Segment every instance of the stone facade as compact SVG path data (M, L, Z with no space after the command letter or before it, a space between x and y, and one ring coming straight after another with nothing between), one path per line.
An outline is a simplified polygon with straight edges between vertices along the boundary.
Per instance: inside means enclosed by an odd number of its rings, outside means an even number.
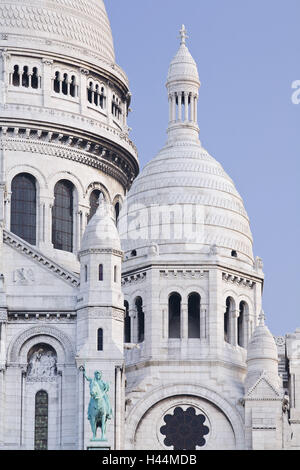
M197 107L200 83L197 66L186 45L185 27L181 28L181 44L169 68L167 83L169 106L168 138L165 146L140 174L136 148L129 138L127 119L131 96L126 75L115 62L112 35L103 0L44 0L39 8L34 1L9 0L1 5L0 116L0 449L85 449L89 448L136 449L300 449L300 404L298 399L300 383L300 331L275 339L265 325L262 309L262 295L264 279L262 260L253 256L250 223L241 197L223 167L201 146L197 121ZM88 416L90 393L84 374L91 378L96 370L102 371L112 409L105 441L93 441ZM19 175L34 185L34 207L24 219L24 207L30 203ZM72 188L65 221L57 205L58 197L64 203L68 188ZM62 248L56 240L56 231L69 240L69 249ZM56 192L59 182L66 182L63 194ZM24 227L31 225L35 226L30 239Z

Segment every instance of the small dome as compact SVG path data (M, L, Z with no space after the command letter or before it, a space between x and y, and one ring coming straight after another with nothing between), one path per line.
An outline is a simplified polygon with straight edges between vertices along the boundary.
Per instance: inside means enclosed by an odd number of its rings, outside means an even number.
M121 249L120 240L113 213L113 208L111 204L99 199L99 205L97 211L88 224L82 239L80 254L86 250L95 249L114 249L120 251Z
M278 373L278 353L276 344L274 338L267 327L264 322L264 315L262 311L260 323L256 328L248 345L247 354L247 374L245 382L245 388L248 390L255 385L256 381L264 374L268 377L269 381L277 388L280 387L280 379Z
M175 81L194 81L200 84L199 76L197 67L196 63L185 44L182 44L179 49L177 53L171 63L169 67L167 81L168 85Z
M257 327L254 332L248 345L247 356L247 362L257 360L269 360L273 361L278 362L278 353L276 344L273 336L265 324L262 321Z
M196 82L197 85L200 86L199 74L198 73L197 65L185 43L185 39L187 38L186 31L183 24L181 31L181 42L180 47L177 53L171 62L168 70L167 87L173 83L171 82L185 81L189 81Z

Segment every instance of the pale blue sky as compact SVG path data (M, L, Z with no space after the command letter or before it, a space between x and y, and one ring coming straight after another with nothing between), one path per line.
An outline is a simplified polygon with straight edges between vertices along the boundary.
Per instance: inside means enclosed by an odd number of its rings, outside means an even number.
M129 78L133 96L129 124L133 129L131 136L138 148L141 167L155 155L164 143L168 117L168 108L165 84L168 66L179 46L178 32L183 22L189 33L188 47L197 63L201 82L198 116L202 144L221 164L234 181L243 199L250 218L254 242L254 254L263 257L265 277L263 302L268 324L273 333L278 335L293 331L300 326L300 310L298 301L299 281L300 202L299 191L300 161L300 105L291 104L292 82L300 78L300 0L105 0L113 31L117 61L125 70Z

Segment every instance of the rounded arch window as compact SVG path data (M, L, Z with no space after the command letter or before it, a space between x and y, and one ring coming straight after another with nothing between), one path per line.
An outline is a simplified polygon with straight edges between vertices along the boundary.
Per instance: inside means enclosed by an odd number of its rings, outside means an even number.
M246 347L246 327L245 323L246 319L246 314L248 310L248 307L245 301L241 301L239 305L238 327L238 345L242 347Z
M128 301L124 301L125 312L124 325L124 342L126 343L130 343L131 341L131 319L129 313L129 305Z
M103 329L101 328L99 328L97 332L97 350L99 351L103 351Z
M36 203L36 179L31 175L27 173L22 173L17 175L16 175L12 181L11 189L12 193L11 198L11 231L32 245L36 245L36 220L37 216Z
M89 201L90 203L90 212L88 218L88 222L89 222L96 212L99 204L99 198L102 193L103 197L104 195L101 190L96 189L91 192Z
M135 303L137 314L137 329L138 343L140 343L144 341L145 331L145 320L143 308L143 302L141 297L137 297L135 301Z
M36 393L35 400L35 421L34 444L34 450L48 450L48 403L49 401L48 394L45 390L41 390Z
M169 338L180 338L181 336L181 298L180 294L176 293L172 293L169 298L169 304L168 302L169 310Z
M52 212L52 241L54 248L65 251L72 252L73 250L73 216L74 194L74 186L69 180L61 180L55 185L54 194L54 204Z
M201 302L200 295L197 293L191 293L188 298L188 337L191 338L200 338L200 300Z
M226 309L224 315L224 338L225 342L230 343L231 343L230 324L230 323L232 319L232 314L234 307L234 301L231 297L227 297L226 302Z
M114 207L115 211L115 218L117 224L118 222L119 216L121 207L119 202L117 202Z

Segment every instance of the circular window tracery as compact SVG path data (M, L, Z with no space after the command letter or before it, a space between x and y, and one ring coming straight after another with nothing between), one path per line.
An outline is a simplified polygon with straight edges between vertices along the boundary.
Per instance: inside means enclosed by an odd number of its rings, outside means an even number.
M184 411L179 405L174 409L173 414L166 414L163 419L164 419L165 425L160 427L160 433L165 437L164 442L165 446L169 447L173 446L173 450L196 450L196 447L203 447L206 443L205 436L209 434L210 430L208 426L204 425L206 418L204 414L196 414L196 409L193 407L189 407Z

